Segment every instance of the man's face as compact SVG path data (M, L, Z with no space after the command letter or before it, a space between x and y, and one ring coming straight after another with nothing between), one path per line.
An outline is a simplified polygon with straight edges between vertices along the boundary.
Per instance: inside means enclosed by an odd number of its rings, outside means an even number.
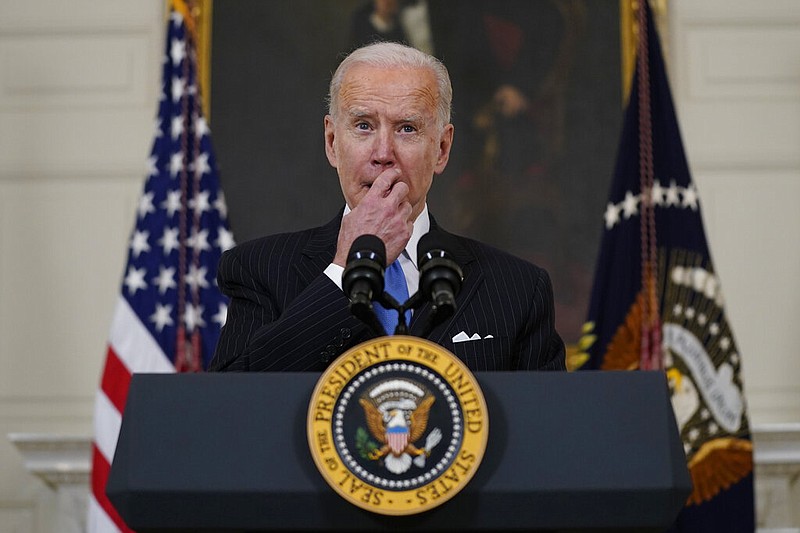
M434 175L442 172L447 164L453 137L453 126L449 124L442 128L437 124L436 107L438 93L434 74L426 69L387 69L355 64L346 74L341 85L336 121L329 115L325 117L326 154L331 165L337 169L343 193L349 207L354 209L367 192L378 175L387 170L396 169L400 171L396 181L404 181L409 188L408 200L412 206L412 220L416 219L423 209Z

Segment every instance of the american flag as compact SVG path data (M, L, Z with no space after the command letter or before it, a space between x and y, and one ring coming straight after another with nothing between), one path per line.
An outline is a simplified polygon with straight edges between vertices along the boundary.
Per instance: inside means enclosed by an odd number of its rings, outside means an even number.
M134 372L161 373L203 370L209 363L227 312L227 302L216 286L216 269L221 253L234 245L232 233L228 230L226 205L219 183L208 127L203 117L198 92L192 22L184 3L175 0L168 24L162 83L155 136L143 192L138 203L136 222L130 241L127 264L111 327L106 360L95 406L95 429L88 523L88 531L130 531L106 497L105 488L114 454L131 376Z

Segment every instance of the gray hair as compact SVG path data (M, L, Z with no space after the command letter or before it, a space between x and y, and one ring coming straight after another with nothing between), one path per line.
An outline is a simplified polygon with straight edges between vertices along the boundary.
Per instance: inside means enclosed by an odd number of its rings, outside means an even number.
M342 81L350 68L355 65L360 64L381 68L428 69L435 75L438 89L437 108L437 119L439 127L443 127L450 122L452 95L452 86L447 69L442 62L436 58L409 46L391 42L379 42L359 48L350 53L340 64L334 73L330 83L328 103L328 113L335 118L338 110L338 102Z

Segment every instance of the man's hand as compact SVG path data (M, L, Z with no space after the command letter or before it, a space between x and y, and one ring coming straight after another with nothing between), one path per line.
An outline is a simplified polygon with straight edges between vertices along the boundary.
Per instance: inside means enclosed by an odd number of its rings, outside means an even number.
M373 182L369 191L363 196L358 204L343 218L338 236L337 249L333 262L342 267L346 266L347 256L354 240L361 235L372 234L380 238L386 246L387 265L395 261L406 247L413 230L413 222L410 218L412 213L412 207L407 198L409 187L399 179L401 170L392 168L384 171Z

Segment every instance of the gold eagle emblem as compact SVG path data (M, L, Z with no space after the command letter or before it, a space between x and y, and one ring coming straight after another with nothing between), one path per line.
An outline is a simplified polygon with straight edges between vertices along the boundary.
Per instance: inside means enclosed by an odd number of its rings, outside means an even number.
M437 427L428 435L424 447L419 448L414 444L421 439L425 433L427 428L430 410L435 400L434 396L426 395L413 410L408 411L400 408L394 408L383 414L377 405L365 398L358 400L365 413L367 426L371 435L381 446L369 453L368 458L372 460L384 460L384 464L388 470L396 474L401 474L408 470L412 463L412 456L415 465L423 467L425 463L425 458L430 456L431 451L441 439L441 432Z

